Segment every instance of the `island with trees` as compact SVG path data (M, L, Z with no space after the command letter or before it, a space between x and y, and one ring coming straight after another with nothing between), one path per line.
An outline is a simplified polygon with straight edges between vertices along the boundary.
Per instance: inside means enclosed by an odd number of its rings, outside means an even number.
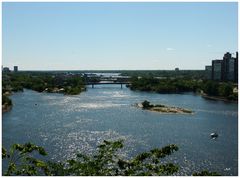
M168 106L160 104L155 104L157 105L150 104L150 102L146 100L141 103L136 104L136 106L143 109L144 110L154 111L157 112L161 113L178 114L193 114L193 111L186 109L185 109L178 107Z

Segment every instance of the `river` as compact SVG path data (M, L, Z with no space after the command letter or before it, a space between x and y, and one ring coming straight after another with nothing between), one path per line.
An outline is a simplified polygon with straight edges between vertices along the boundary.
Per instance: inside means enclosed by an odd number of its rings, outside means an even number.
M103 140L110 140L125 139L124 143L125 147L121 153L123 156L130 157L142 152L158 147L162 147L169 144L178 144L179 150L168 157L168 160L179 165L181 170L175 175L190 175L194 172L206 169L218 172L224 175L238 175L238 105L233 103L228 103L220 101L207 100L198 95L192 93L180 94L162 94L132 91L125 87L121 89L120 85L98 85L93 88L88 88L87 91L75 96L65 96L61 94L43 93L27 90L13 94L11 97L13 103L13 107L11 111L3 114L2 127L2 138L3 146L7 148L14 143L20 143L31 142L44 147L49 154L48 159L59 161L73 157L77 152L81 152L91 154ZM134 103L142 102L144 100L148 100L155 104L163 104L190 109L194 111L194 115L180 114L162 114L155 112L145 111L133 106ZM211 132L217 132L220 136L213 141L210 137Z

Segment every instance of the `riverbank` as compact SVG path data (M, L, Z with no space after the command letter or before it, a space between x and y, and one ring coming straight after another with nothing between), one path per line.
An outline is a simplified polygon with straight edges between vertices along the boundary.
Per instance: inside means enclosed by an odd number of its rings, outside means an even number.
M206 99L213 100L217 100L227 102L238 103L238 101L232 100L227 99L227 98L216 96L210 96L206 94L201 94L202 97Z
M53 93L61 93L65 95L77 95L84 91L86 91L86 87L71 87L61 88L56 87L52 88L47 88L42 92Z
M82 75L78 74L58 73L44 73L39 72L33 73L26 72L20 73L4 73L2 81L2 87L3 93L8 92L10 93L13 92L23 91L24 88L33 90L39 92L60 93L62 93L66 95L77 95L86 90L85 80L83 79Z
M10 98L6 95L3 94L2 97L2 113L4 113L10 111L12 108L12 102Z
M137 103L136 106L145 110L147 110L161 113L178 114L193 114L193 111L186 109L178 107L168 106L160 104L156 105L154 105L150 104L150 102L145 100L145 101L141 103Z
M10 111L12 109L12 105L9 105L6 104L2 105L2 113L4 113Z
M54 87L56 88L51 89L53 88L47 88L43 91L38 91L36 92L44 93L42 92L51 93L57 93L65 95L77 95L84 91L86 91L86 87L76 88L78 87L72 88L70 87L65 90L64 88L60 88ZM7 96L10 96L12 93L11 89L10 91L5 91L7 92L3 93L2 98L2 113L4 113L10 111L12 108L12 103L11 99ZM31 89L31 90L35 91L37 90L35 90ZM22 92L25 90L20 91Z

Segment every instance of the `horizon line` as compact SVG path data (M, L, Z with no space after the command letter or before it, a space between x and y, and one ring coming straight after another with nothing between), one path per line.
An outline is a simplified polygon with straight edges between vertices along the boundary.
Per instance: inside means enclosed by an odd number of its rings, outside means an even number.
M30 71L28 72L35 71L175 71L175 69L78 69L80 70L76 69L45 69L47 70L43 69L28 69L26 70L18 70L18 72L26 72ZM203 71L206 69L180 69L177 71ZM12 69L11 71L13 71Z

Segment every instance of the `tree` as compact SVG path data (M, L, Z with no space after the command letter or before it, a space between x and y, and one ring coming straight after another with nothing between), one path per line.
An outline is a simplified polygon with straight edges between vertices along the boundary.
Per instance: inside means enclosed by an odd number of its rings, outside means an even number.
M11 106L12 104L11 98L10 100L6 95L2 95L2 105L7 104L5 105Z
M39 175L43 173L46 175L49 175L48 171L48 167L46 163L44 161L34 158L32 155L33 152L37 152L41 155L45 156L47 154L43 148L35 145L31 143L27 143L23 145L21 144L13 144L10 149L8 153L7 150L3 148L2 151L2 159L7 159L8 163L8 167L6 172L4 174L5 176L16 175Z
M146 109L151 107L153 105L150 105L150 102L146 100L142 102L143 109Z
M62 163L46 162L42 160L34 158L32 154L34 151L39 153L41 155L45 155L47 154L43 148L30 143L25 144L23 145L19 144L15 144L11 147L9 153L3 148L2 155L3 159L8 159L8 169L4 175L41 175L64 176L68 175L83 176L114 176L121 175L125 176L136 175L171 175L178 171L178 166L171 163L161 164L160 159L172 154L173 152L178 150L178 147L175 145L169 145L164 147L160 149L154 149L147 152L142 153L133 158L129 160L125 160L117 154L119 149L123 148L123 140L118 141L104 141L103 144L99 145L97 151L94 155L90 156L82 154L77 154L76 159L72 159Z
M202 171L198 173L193 173L193 176L221 176L219 173L215 172L210 172L205 170L203 171Z
M204 93L208 94L209 95L217 96L218 94L218 90L219 84L217 82L213 81L207 81L204 86L203 89Z
M8 160L8 166L7 171L3 174L7 176L26 175L30 176L35 175L58 176L163 176L172 175L178 171L178 166L171 163L162 163L161 159L172 154L174 152L178 150L177 146L173 144L160 148L153 149L147 152L143 152L128 160L122 158L118 153L119 149L123 148L123 140L119 140L117 141L105 141L97 147L96 153L92 155L78 154L77 153L76 158L68 160L64 162L55 162L45 161L35 158L33 153L35 152L43 156L47 155L46 151L42 148L31 143L21 144L13 144L8 152L4 147L2 150L2 158ZM192 174L197 176L206 175L220 175L215 172L202 171L202 172Z
M233 89L232 85L227 83L224 83L220 85L218 91L219 91L219 95L225 97L227 97L231 95L232 93L233 95Z

